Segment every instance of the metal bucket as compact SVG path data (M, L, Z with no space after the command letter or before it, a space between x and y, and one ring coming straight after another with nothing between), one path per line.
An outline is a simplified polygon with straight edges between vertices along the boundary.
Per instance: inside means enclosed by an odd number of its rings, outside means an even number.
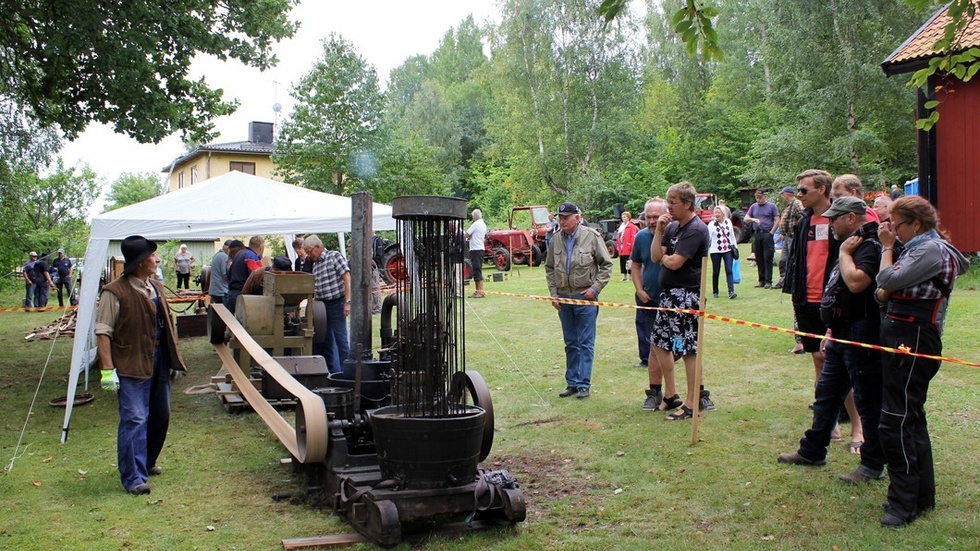
M353 389L338 387L321 387L313 390L324 402L328 415L332 414L335 419L353 419Z
M390 405L391 403L391 382L389 378L379 379L368 379L362 378L360 390L360 414L369 410ZM349 379L344 373L331 373L328 377L331 386L350 389L352 393L355 386L355 380L352 375Z
M369 416L382 475L386 479L397 480L403 488L418 489L433 489L465 485L475 480L481 450L485 411L481 408L473 406L461 406L463 413L454 416L433 418L406 417L399 406L389 406L370 411Z

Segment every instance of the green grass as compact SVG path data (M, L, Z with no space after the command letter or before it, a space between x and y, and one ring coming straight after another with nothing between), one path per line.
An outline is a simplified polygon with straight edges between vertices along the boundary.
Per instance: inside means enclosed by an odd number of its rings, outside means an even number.
M495 444L487 463L507 468L519 479L528 502L528 520L514 529L431 539L399 549L976 549L980 527L976 458L980 453L980 369L946 363L932 384L927 406L937 469L938 508L903 531L878 528L887 481L851 489L835 479L856 465L844 442L833 442L826 468L806 469L776 464L776 454L794 449L808 422L814 370L808 358L787 354L792 336L714 321L706 324L704 378L719 409L701 419L698 445L690 446L691 423L665 423L663 414L640 411L647 373L632 366L638 360L632 310L607 307L600 312L592 399L584 401L556 397L564 385L564 355L558 318L549 303L493 294L497 292L547 295L542 269L518 268L502 282L487 282L488 299L467 301L467 368L481 372L491 388L496 415ZM275 491L300 489L306 482L278 463L287 453L254 414L228 415L214 396L181 394L186 386L204 383L220 366L204 338L180 343L191 373L175 387L171 432L151 496L134 497L123 494L115 467L115 400L96 389L97 401L75 409L68 443L59 444L63 410L47 406L48 399L64 395L71 340L24 342L25 331L53 320L56 314L0 313L0 462L9 464L49 351L51 357L12 472L0 475L0 549L277 549L282 539L352 531L329 511L270 499ZM791 328L791 308L786 294L753 288L754 270L745 266L737 300L709 300L708 312ZM980 305L972 274L957 286L944 340L946 356L980 361L972 334ZM601 299L632 304L632 286L615 275ZM3 305L17 304L13 292L0 296Z

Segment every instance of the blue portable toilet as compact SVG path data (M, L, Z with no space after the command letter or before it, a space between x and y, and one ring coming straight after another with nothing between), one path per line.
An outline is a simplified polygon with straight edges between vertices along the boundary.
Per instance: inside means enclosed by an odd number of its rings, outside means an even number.
M919 194L919 182L918 178L916 178L905 182L904 187L904 194L918 196Z

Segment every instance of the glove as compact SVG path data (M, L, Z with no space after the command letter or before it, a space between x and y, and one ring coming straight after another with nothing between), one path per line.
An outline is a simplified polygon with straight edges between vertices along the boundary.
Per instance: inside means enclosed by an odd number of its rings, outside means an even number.
M101 370L101 385L102 389L107 391L114 392L118 389L118 379L116 378L114 370Z

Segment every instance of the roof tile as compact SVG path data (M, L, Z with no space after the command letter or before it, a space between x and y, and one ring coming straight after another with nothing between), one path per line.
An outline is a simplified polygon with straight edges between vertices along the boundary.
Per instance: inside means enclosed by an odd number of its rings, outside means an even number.
M944 28L951 20L947 13L948 5L941 9L911 37L886 59L882 64L887 65L906 63L916 60L923 60L934 56L939 53L934 47L935 43L944 37ZM965 50L975 46L980 46L980 16L971 20L960 36L958 51Z

